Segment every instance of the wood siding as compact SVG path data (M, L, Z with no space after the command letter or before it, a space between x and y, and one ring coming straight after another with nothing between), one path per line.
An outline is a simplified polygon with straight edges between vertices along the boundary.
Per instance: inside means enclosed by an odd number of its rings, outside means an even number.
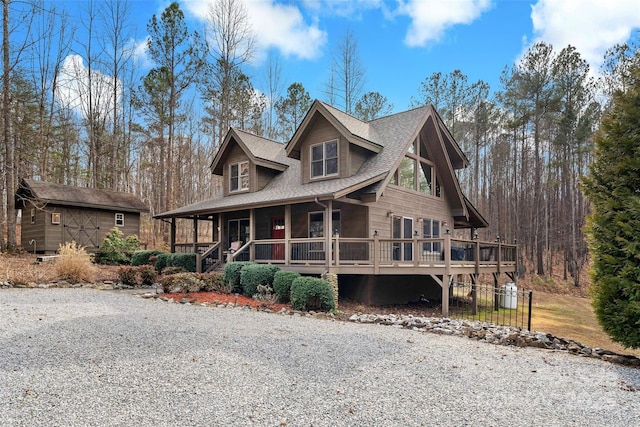
M394 186L388 185L382 196L377 203L370 205L369 214L369 234L372 235L376 229L380 238L391 238L391 219L390 212L398 216L413 218L414 222L414 228L418 229L416 221L419 218L428 218L438 220L442 222L447 221L451 230L453 227L453 217L446 199L426 196L414 191L402 189ZM444 226L442 231L444 234ZM421 233L419 229L420 237Z
M256 191L262 190L279 172L260 166L256 166Z
M36 209L36 224L30 224L30 213L31 205L27 204L23 210L21 240L23 248L30 251L34 249L29 243L32 239L36 241L36 248L37 252L56 253L60 244L74 240L89 251L97 251L108 233L115 227L115 213L122 213L124 217L124 227L116 227L126 236L139 235L140 225L140 213L110 211L72 207L48 205L45 210ZM60 213L60 224L51 224L51 213ZM88 230L80 230L79 226L84 226ZM92 218L83 223L82 218Z
M234 143L228 149L223 162L223 192L224 196L232 195L237 193L230 193L229 190L229 165L240 162L249 161L249 172L250 176L249 185L249 191L255 191L257 186L256 169L254 164L250 162L247 154L241 149L239 145Z
M311 181L310 174L310 146L315 144L334 140L338 140L338 168L339 172L338 176L334 176L327 178L317 178L312 181L323 179L334 179L338 177L342 177L347 176L349 165L349 160L348 145L337 130L323 117L319 117L313 125L304 141L300 144L301 156L301 179L302 183L307 183Z
M373 155L370 151L358 146L350 144L350 167L349 176L354 175L360 168L364 163L367 160Z

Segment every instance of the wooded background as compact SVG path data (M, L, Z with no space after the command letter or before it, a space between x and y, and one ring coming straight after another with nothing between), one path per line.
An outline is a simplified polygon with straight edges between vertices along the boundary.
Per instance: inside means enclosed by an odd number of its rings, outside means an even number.
M14 251L18 246L14 193L20 178L33 178L57 183L134 192L152 209L144 220L141 239L156 248L166 244L166 224L150 219L154 214L205 199L221 190L219 180L212 176L208 167L230 125L286 143L311 104L310 95L301 83L283 81L281 64L270 58L266 76L248 76L245 69L255 50L255 39L245 8L236 0L219 0L210 8L208 24L203 35L187 27L178 3L171 4L161 15L148 17L148 55L155 65L147 74L141 74L129 42L133 33L128 0L83 3L83 22L70 22L66 13L52 2L3 0L2 119L2 148L0 154L2 207L0 217L4 229L0 249ZM588 208L579 185L591 159L593 137L615 90L626 88L629 67L640 58L638 33L631 45L613 45L603 59L600 70L590 70L587 63L573 47L536 43L516 64L505 64L499 87L491 88L485 81L469 81L463 70L428 75L407 102L407 108L430 103L438 110L472 164L458 176L464 192L490 222L490 227L479 232L480 239L517 241L524 266L542 277L561 264L564 278L577 284L588 255L582 229ZM366 88L366 71L360 59L357 38L348 30L332 50L332 65L323 89L324 101L366 121L404 108L391 106L384 95Z

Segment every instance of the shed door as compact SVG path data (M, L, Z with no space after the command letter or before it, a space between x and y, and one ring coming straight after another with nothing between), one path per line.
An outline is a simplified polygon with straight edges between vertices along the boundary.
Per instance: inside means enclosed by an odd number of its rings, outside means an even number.
M98 234L99 227L97 211L93 211L78 209L66 208L63 213L64 221L64 236L63 240L66 242L74 241L81 246L89 248L98 248L100 245Z

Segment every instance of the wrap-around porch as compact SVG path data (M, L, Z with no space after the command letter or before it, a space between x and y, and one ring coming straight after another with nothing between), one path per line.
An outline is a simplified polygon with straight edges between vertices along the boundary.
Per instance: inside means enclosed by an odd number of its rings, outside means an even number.
M411 232L395 233L393 219L388 219L389 226L376 228L366 206L329 201L325 203L317 202L196 215L184 218L192 222L191 242L176 242L176 218L171 218L171 251L197 253L197 269L202 272L221 268L228 261L249 261L274 264L284 269L306 274L319 275L330 273L341 275L392 276L429 276L442 287L442 312L448 314L449 282L465 274L475 282L481 274L492 274L497 287L498 278L502 272L514 280L517 269L517 246L500 242L484 242L477 239L454 239L449 229L443 229L441 235L429 237L419 231L419 219L410 222L405 218L406 226ZM203 221L209 222L211 240L203 237L199 230Z

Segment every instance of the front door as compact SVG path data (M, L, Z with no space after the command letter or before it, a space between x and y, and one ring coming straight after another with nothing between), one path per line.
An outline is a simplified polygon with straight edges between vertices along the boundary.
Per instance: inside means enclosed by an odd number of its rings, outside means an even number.
M283 216L275 216L271 218L272 225L271 232L271 239L285 239L285 222ZM284 243L273 243L272 246L271 258L274 260L284 260L284 253L285 247Z

